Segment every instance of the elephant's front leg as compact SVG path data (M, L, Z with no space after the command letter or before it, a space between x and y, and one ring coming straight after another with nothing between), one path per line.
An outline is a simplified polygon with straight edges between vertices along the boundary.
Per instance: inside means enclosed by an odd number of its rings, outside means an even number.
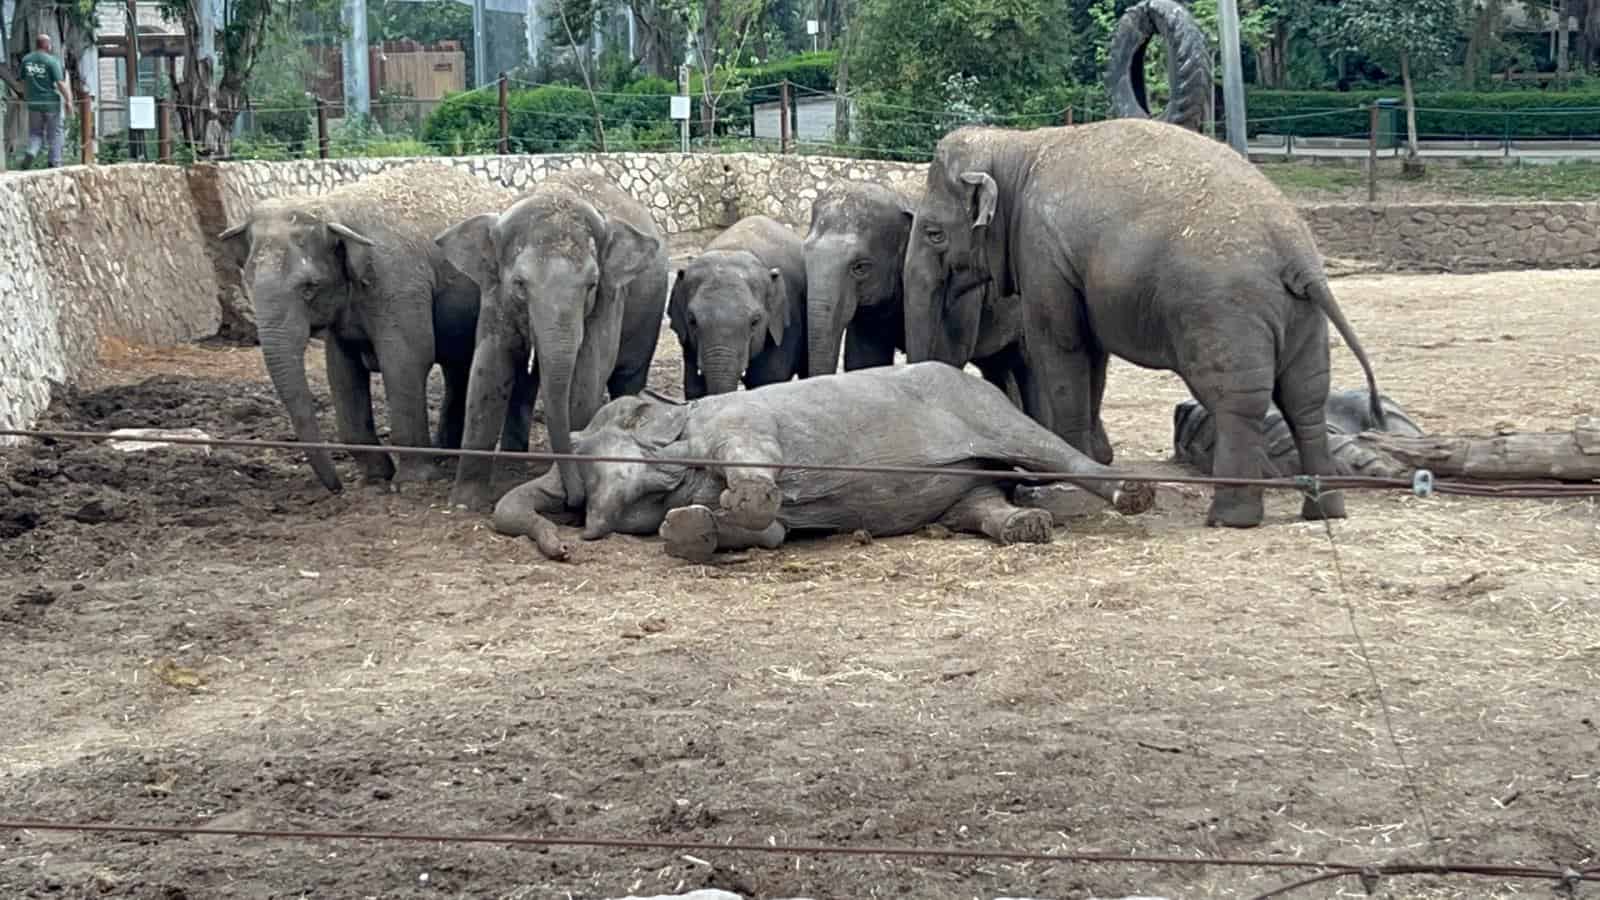
M1050 429L1079 452L1094 458L1094 429L1092 393L1093 360L1084 335L1074 320L1079 302L1074 296L1064 304L1052 297L1030 299L1025 308L1027 335L1024 351L1031 374L1030 392L1034 398L1024 406L1043 406L1048 412Z
M776 482L777 469L766 466L741 466L724 466L722 473L726 486L720 495L718 517L732 526L754 532L762 532L775 521L782 502L782 493ZM724 438L713 455L718 461L776 464L783 462L781 449L774 440L758 434L751 433Z
M702 563L710 560L717 551L731 551L758 547L766 549L775 549L781 546L787 535L787 528L775 520L762 530L743 529L721 518L718 513L703 505L692 505L671 510L666 516L657 534L664 540L666 553L670 556L692 562Z
M1091 437L1093 449L1089 456L1103 465L1110 465L1114 458L1114 452L1102 419L1102 406L1109 356L1104 350L1095 347L1090 356L1090 385L1091 415L1093 431Z
M341 443L380 445L374 417L371 392L371 373L363 363L359 351L331 336L325 342L325 362ZM395 466L388 452L375 451L356 454L363 465L366 481L374 484L388 482L395 475Z
M1003 545L1018 543L1050 543L1053 539L1054 520L1050 512L1044 509L1017 507L1006 498L1004 490L993 482L976 486L942 517L941 523L953 531L982 534Z
M427 448L431 445L427 399L427 385L434 358L431 334L423 337L390 334L375 342L374 346L384 381L392 442L399 446ZM395 478L399 482L410 482L439 480L445 477L440 458L417 454L401 454Z
M496 531L507 536L527 536L533 540L542 554L552 560L566 561L570 556L572 546L561 539L552 518L571 524L573 517L566 507L564 491L558 469L552 468L543 475L508 492L495 506L492 521Z
M866 368L893 365L895 350L893 335L883 335L852 327L846 331L844 346L844 371L853 371Z
M481 341L475 350L468 380L462 448L472 450L491 450L507 419L510 400L514 395L516 365L527 358L527 347L514 338L497 337ZM456 478L449 497L452 506L478 510L486 508L492 500L493 460L485 457L462 457L458 462ZM526 449L526 431L522 437Z

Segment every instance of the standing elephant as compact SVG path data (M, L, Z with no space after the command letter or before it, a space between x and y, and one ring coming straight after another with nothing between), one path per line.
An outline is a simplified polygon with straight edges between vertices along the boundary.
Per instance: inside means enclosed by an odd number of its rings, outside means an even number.
M968 315L988 286L1021 298L1030 386L1024 404L1070 444L1106 464L1112 455L1099 414L1110 353L1146 368L1174 371L1217 418L1216 475L1233 478L1260 478L1264 462L1264 418L1274 402L1290 422L1303 469L1310 474L1333 474L1323 407L1329 393L1328 320L1332 321L1366 372L1375 421L1383 421L1373 369L1331 292L1313 236L1295 208L1265 176L1228 146L1174 125L1150 120L1120 119L1080 126L1014 131L990 127L963 127L941 138L927 176L926 193L915 214L905 265L909 359L949 359L953 353L942 327L949 316ZM1208 524L1253 528L1264 518L1261 487L1218 486L1207 517ZM1303 518L1345 516L1343 496L1335 494L1302 505Z
M342 443L379 444L371 399L371 374L382 373L392 436L397 446L429 445L426 385L434 363L444 370L446 393L436 441L443 448L459 447L480 302L478 288L447 261L431 239L438 230L469 215L504 205L508 193L465 171L430 162L409 164L376 174L323 195L269 199L256 204L245 220L224 230L218 238L239 264L253 300L263 355L275 388L287 408L299 442L322 441L304 366L305 347L314 333L324 336L327 373ZM508 446L527 448L532 397L514 397L503 437ZM403 454L398 462L398 481L442 478L437 459ZM318 479L331 492L343 489L329 452L312 449L307 456ZM360 454L368 482L384 482L397 475L389 453Z
M582 169L551 175L502 211L478 214L437 233L436 242L450 260L483 289L483 305L467 397L464 449L493 449L508 395L524 389L541 396L553 451L571 453L571 433L583 427L609 394L614 398L643 390L660 332L667 287L666 241L647 209L605 177ZM493 501L492 460L462 458L450 496L450 504L483 510ZM571 462L558 462L564 482L575 492L582 488Z
M896 350L906 350L902 267L917 199L907 192L869 183L846 182L823 188L813 205L809 232L804 240L809 376L835 373L842 335L844 339L844 371L892 364ZM950 332L951 364L960 366L971 360L989 381L1004 390L1017 388L1008 381L1025 378L1021 348L1021 315L1014 298L996 298L992 294L970 308L971 319L953 317L943 323Z
M741 382L749 389L806 375L806 264L801 238L793 230L771 218L759 215L743 218L707 244L705 251L679 270L668 304L668 318L682 349L686 400L734 391Z

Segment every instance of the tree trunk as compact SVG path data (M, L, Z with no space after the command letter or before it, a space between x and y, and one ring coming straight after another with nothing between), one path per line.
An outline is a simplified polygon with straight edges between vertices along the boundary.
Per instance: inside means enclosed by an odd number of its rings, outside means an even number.
M1406 108L1408 136L1408 159L1413 161L1419 159L1415 96L1410 70L1408 51L1402 50L1400 54L1400 60Z
M1439 435L1425 436L1405 436L1373 431L1350 437L1377 455L1378 464L1362 473L1401 478L1422 467L1431 471L1435 476L1490 481L1557 480L1578 482L1600 480L1600 418L1589 416L1579 418L1571 432L1517 433L1488 437Z
M836 145L848 145L851 141L850 103L848 99L849 65L853 32L849 27L848 22L844 22L837 63L835 83L835 123L833 140Z

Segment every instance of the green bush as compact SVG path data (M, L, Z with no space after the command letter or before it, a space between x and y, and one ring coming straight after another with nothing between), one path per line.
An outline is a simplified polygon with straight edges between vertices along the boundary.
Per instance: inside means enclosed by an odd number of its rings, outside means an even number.
M282 147L289 156L297 157L303 154L313 132L313 111L308 108L311 104L304 92L295 90L282 90L252 100L254 129L262 142L270 141Z
M1600 135L1600 91L1565 92L1498 91L1417 93L1417 126L1420 137L1497 139L1502 137L1547 138ZM1369 129L1369 112L1364 108L1381 98L1396 100L1404 108L1401 89L1378 91L1326 92L1296 91L1249 91L1246 98L1249 134L1291 134L1302 137L1363 137Z

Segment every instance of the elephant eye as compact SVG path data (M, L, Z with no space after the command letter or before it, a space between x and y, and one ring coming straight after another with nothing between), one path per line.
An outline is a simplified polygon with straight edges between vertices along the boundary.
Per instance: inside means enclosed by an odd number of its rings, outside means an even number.
M524 294L527 289L527 281L522 275L516 275L511 280L511 288L518 294Z
M943 245L947 239L945 232L941 229L937 228L929 228L924 231L926 240L931 244L936 245Z
M300 289L303 296L308 299L313 298L318 292L320 288L320 283L315 279L307 279L301 283Z
M850 268L852 275L856 277L863 277L871 271L871 264L869 260L861 259L853 262Z
M762 315L759 313L753 313L750 318L750 327L754 329L759 327L762 321Z
M697 320L695 315L692 312L687 315L687 323L690 329L695 329L697 326Z

